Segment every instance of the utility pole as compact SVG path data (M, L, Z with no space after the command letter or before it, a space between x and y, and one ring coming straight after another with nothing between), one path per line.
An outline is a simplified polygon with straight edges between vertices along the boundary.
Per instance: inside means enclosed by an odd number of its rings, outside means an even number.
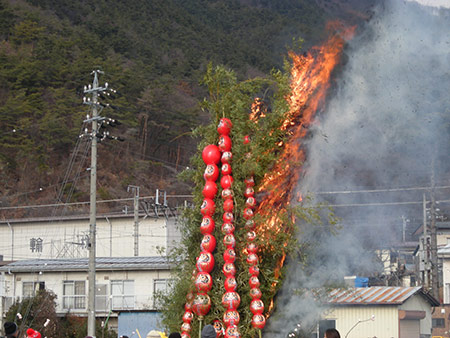
M427 221L427 217L426 202L427 204L425 193L423 193L423 238L422 242L423 260L423 283L424 287L428 290L430 286L429 279L429 275L428 270L429 264L428 253L429 255L428 236Z
M139 238L138 240L139 234L139 187L137 186L129 185L127 190L129 191L131 187L133 194L134 192L134 256L138 257L139 253Z
M107 89L107 84L103 87L99 87L98 76L99 73L104 73L99 70L93 70L94 77L93 84L88 86L84 91L85 94L92 94L91 99L85 100L85 103L90 105L92 116L89 116L85 122L92 122L91 149L90 185L90 215L89 238L88 248L89 252L88 275L89 284L88 293L88 318L87 335L95 338L95 297L96 269L95 263L96 251L96 192L97 170L97 137L99 116L98 113L98 94Z
M430 210L431 221L430 219L431 245L431 263L432 271L431 269L432 279L432 293L435 299L439 300L439 272L437 252L437 238L436 219L436 215L435 186L435 172L434 167L435 157L433 156L431 163L431 186L430 197L431 201Z

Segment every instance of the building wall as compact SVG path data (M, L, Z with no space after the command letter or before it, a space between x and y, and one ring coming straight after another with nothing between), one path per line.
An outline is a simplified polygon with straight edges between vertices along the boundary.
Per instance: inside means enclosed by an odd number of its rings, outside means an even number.
M89 233L89 219L75 220L49 221L31 221L0 223L0 236L2 240L0 244L0 253L4 260L20 260L38 258L48 259L53 258L75 258L88 257L88 251L86 247L87 241L86 237ZM134 219L132 215L129 217L105 217L97 219L96 253L98 257L127 257L134 256ZM171 241L179 239L179 233L176 229L176 223L169 217L170 223L164 217L144 219L139 217L138 256L157 256L162 251L167 251L169 230ZM41 247L37 242L42 239Z
M416 295L409 298L406 302L399 306L399 310L414 311L423 311L427 314L424 319L420 320L420 335L431 335L432 320L431 307L429 303L425 299L419 295Z
M375 337L380 338L398 338L399 329L398 310L397 306L383 305L385 306L336 306L328 310L324 317L325 319L336 320L336 329L340 332L341 337L345 337L348 332L348 338ZM374 320L370 320L374 314ZM358 321L361 321L358 325Z
M446 256L443 260L443 266L442 270L443 278L443 300L444 304L450 304L450 258Z
M151 330L163 331L163 327L161 324L161 314L157 312L138 312L140 313L120 312L118 318L118 336L126 335L130 338L138 338L138 331L142 338L145 338Z
M22 299L24 282L45 282L45 288L52 291L58 296L56 309L58 314L63 314L68 312L82 315L86 313L88 288L87 272L46 272L42 273L18 273L10 275L5 274L5 278L9 287L6 296L16 299ZM170 279L170 274L168 270L158 270L156 271L97 271L96 276L96 286L106 285L106 295L104 298L108 307L103 311L97 307L97 315L102 316L107 316L112 305L111 290L111 281L134 280L134 306L131 310L154 310L154 284L155 280L161 281ZM63 309L63 289L64 281L85 281L85 308L79 309Z

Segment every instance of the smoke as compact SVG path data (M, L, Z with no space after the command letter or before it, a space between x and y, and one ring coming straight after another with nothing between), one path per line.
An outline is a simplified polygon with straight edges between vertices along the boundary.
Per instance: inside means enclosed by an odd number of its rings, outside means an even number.
M448 10L422 6L414 2L388 1L374 10L374 15L348 44L342 65L326 107L318 118L307 144L307 159L305 174L297 188L303 193L312 192L316 199L334 205L334 211L342 220L342 228L334 235L328 225L314 226L303 224L299 233L300 255L307 255L308 265L299 266L297 257L292 257L288 265L289 271L283 288L276 300L277 308L266 329L272 337L286 337L298 324L311 325L323 310L304 288L311 290L342 281L345 275L369 275L380 271L380 265L373 258L371 249L382 248L402 240L403 215L410 220L406 240L412 240L411 229L420 226L422 217L421 190L409 190L355 193L357 191L430 186L431 164L433 160L437 185L449 185L450 158L448 154L450 143L449 135L450 43L450 15ZM450 190L443 190L447 197ZM318 192L340 192L326 194Z

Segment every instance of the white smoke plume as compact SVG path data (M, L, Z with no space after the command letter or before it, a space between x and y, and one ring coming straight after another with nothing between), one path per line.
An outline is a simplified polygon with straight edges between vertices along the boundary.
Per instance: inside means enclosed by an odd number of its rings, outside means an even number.
M303 288L312 289L343 281L343 276L381 271L380 266L374 261L369 249L385 247L401 239L402 215L411 219L412 227L421 225L421 204L394 204L398 202L420 202L423 191L406 190L393 193L347 193L351 191L430 186L431 159L435 154L436 185L449 185L450 108L450 13L448 9L427 7L414 2L396 0L387 2L374 9L374 14L364 27L359 28L355 37L348 42L342 67L337 73L331 96L324 111L320 115L307 143L306 173L297 188L304 193L313 192L316 198L334 205L351 204L368 204L364 206L335 207L336 214L342 218L342 227L335 236L326 227L300 225L299 239L301 243L314 243L308 252L308 266L304 269L294 256L289 262L286 282L276 300L276 311L269 320L265 332L272 337L287 337L299 324L306 328L315 321L323 310L308 293L302 293ZM318 194L331 191L340 191L340 194ZM444 196L449 196L450 190L443 190ZM377 203L393 203L389 205L377 205Z

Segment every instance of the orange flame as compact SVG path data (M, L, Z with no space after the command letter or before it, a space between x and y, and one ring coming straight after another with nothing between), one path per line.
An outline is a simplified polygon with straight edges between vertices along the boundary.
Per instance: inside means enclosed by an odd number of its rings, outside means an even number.
M264 197L258 206L257 212L267 220L265 224L258 227L258 235L265 243L269 243L270 237L282 231L290 231L285 229L282 220L293 197L294 189L303 172L303 163L305 159L305 151L302 140L306 135L309 127L314 121L315 114L325 103L326 95L330 85L330 77L333 70L338 63L340 59L345 41L354 32L354 28L346 29L334 23L328 26L336 31L322 46L314 48L310 53L303 55L298 55L294 53L288 53L294 63L291 72L291 94L287 98L290 108L282 125L281 129L286 131L289 137L286 143L280 142L277 146L282 148L279 158L271 171L265 175L259 191ZM285 255L283 255L275 272L277 278L284 263ZM269 313L274 304L270 303Z

